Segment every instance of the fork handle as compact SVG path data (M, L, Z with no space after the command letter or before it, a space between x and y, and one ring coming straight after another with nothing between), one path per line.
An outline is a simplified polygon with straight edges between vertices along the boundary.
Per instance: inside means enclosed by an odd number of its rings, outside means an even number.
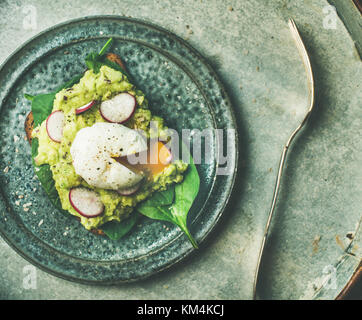
M308 98L309 102L308 109L305 116L297 128L293 132L287 141L283 149L280 161L279 166L277 177L274 189L273 197L271 207L269 213L267 222L264 230L264 234L259 252L254 278L253 289L253 299L257 298L256 297L256 290L260 266L262 257L264 250L265 245L269 231L271 222L275 209L280 187L280 184L287 153L292 142L298 133L303 127L306 123L309 118L314 106L314 97L315 93L314 88L314 80L310 60L306 49L297 28L293 19L289 19L288 24L293 37L295 41L297 47L302 59L306 72L309 92L309 96Z

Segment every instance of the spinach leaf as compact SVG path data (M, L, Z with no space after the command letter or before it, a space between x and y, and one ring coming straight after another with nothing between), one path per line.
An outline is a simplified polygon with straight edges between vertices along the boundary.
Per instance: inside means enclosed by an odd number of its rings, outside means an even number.
M32 101L34 97L35 96L25 93L24 96L26 99Z
M32 111L34 119L34 125L35 127L39 125L45 120L47 119L53 108L53 102L55 97L55 93L49 93L47 94L41 94L34 97L32 101Z
M105 52L111 44L113 40L110 38L103 47L100 51L99 53L92 52L88 54L85 60L85 62L88 68L93 70L95 72L93 73L98 73L102 65L105 64L104 61L104 54Z
M86 57L85 61L86 65L88 68L89 69L91 69L95 72L93 73L98 73L100 68L101 68L102 64L99 60L99 56L97 53L93 52L92 52Z
M173 203L175 190L174 186L172 186L165 191L155 193L147 200L138 205L137 210L144 215L152 219L162 220L166 221L173 222L171 218L166 214L162 214L163 207L169 207Z
M167 221L177 225L187 236L194 247L197 248L198 246L196 242L190 233L187 227L187 219L188 213L198 193L200 184L200 179L195 165L190 154L189 167L182 182L171 189L167 190L170 194L166 194L167 198L161 193L156 193L150 198L138 206L137 209L140 213L152 219ZM171 192L174 192L174 199L170 205L169 201L171 198Z
M190 209L198 193L200 185L200 179L195 165L191 156L190 157L189 167L185 176L183 182L175 186L175 200L173 204L170 209L172 215L176 223L185 233L189 238L193 246L197 248L197 244L189 232L187 225L187 216Z
M101 226L101 230L111 239L113 240L117 240L119 239L128 233L133 227L136 224L140 217L140 215L135 212L134 211L129 217L124 220L120 222L116 221L112 221L108 222Z
M159 192L155 192L152 196L147 202L148 202L148 205L155 206L159 206L170 205L173 203L174 199L174 186L172 186L167 189L167 190Z

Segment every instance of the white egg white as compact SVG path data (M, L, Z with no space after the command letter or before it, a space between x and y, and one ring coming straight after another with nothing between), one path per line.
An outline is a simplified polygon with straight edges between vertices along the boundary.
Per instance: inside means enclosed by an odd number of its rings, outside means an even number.
M110 123L97 123L92 126L84 128L78 131L70 149L71 154L75 171L79 175L90 185L99 188L115 190L132 187L141 181L143 176L132 171L114 159L116 157L121 157L148 150L146 141L140 133L120 124Z

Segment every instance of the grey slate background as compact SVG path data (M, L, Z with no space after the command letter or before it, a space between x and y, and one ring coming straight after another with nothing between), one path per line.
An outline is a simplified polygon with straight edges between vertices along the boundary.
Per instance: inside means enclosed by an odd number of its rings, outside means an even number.
M253 0L249 1L195 0L167 1L66 1L8 1L0 2L0 64L22 43L46 28L73 18L97 14L111 14L131 16L155 23L184 38L208 59L220 76L232 99L238 121L241 141L241 170L234 196L220 225L196 254L174 268L145 281L114 287L94 287L64 281L37 269L37 289L24 289L24 268L29 264L0 239L0 298L5 299L249 299L251 295L253 271L266 217L270 204L278 162L283 144L303 114L307 91L303 67L286 25L287 17L294 16L309 49L316 78L318 111L312 117L310 125L291 152L266 257L262 270L263 298L296 299L312 296L326 266L335 264L344 254L350 240L344 235L356 229L361 217L360 203L362 198L361 141L354 138L362 135L361 116L361 62L354 44L341 21L337 19L335 30L323 27L326 16L324 9L329 3L321 0L290 1L284 0L271 1ZM23 26L30 6L36 9L36 27L33 31ZM346 275L341 275L339 286L343 286ZM317 248L315 244L316 237L320 237ZM361 249L356 248L357 259Z

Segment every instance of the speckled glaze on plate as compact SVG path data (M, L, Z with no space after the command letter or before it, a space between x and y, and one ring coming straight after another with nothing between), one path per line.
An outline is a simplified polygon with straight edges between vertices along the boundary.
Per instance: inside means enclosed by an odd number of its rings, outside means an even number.
M163 116L168 126L180 132L182 128L202 130L206 128L237 129L229 100L217 77L202 56L181 39L167 31L156 26L137 20L112 16L96 16L71 21L46 30L22 46L6 61L0 70L0 98L1 112L0 125L1 149L0 168L7 168L1 171L0 231L5 240L20 254L35 265L55 275L71 280L89 283L110 284L135 280L147 277L176 263L191 253L194 249L179 229L169 224L144 218L128 236L116 241L87 232L72 216L61 215L51 204L34 175L29 146L24 139L24 121L31 105L24 97L24 93L36 94L49 92L85 69L84 58L91 51L98 51L110 36L115 39L110 51L121 55L137 86L146 94L153 114ZM237 132L227 141L224 135L224 148L228 147L229 165L233 166L230 175L215 175L218 164L216 157L219 151L219 144L210 145L213 157L211 163L197 165L201 181L200 192L189 214L189 228L198 242L202 242L217 223L229 198L235 180L237 159ZM24 211L24 205L30 209Z

